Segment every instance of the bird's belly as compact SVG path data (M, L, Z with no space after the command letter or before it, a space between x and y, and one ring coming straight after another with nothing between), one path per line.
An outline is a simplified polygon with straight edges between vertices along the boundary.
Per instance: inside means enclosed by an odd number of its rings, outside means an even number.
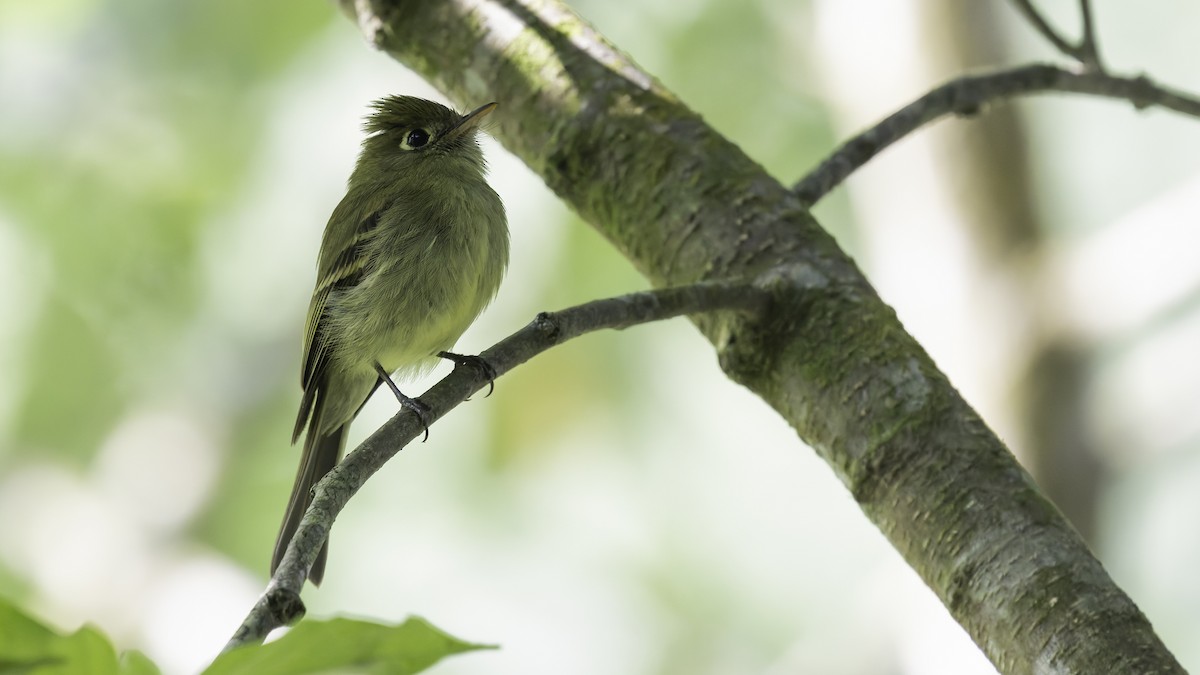
M359 285L346 291L337 304L341 330L342 354L353 355L359 363L345 365L358 370L372 370L377 360L388 373L399 371L406 376L431 369L436 362L436 352L450 349L495 293L500 280L478 257L461 250L430 250L422 263L408 262L412 267L406 269L398 265L368 274ZM435 242L430 246L452 246L452 242ZM448 261L448 264L430 264L429 260Z
M475 314L452 308L439 312L430 312L420 324L411 328L394 324L390 327L382 327L388 317L381 319L382 332L378 341L376 358L387 372L408 371L414 374L430 369L437 362L435 357L438 352L451 349L457 340L475 318Z

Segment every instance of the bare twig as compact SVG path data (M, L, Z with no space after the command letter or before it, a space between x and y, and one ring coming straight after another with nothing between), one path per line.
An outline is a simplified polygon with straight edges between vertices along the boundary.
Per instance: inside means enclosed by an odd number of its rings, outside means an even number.
M411 412L402 411L377 430L314 487L312 502L266 590L226 646L225 651L241 645L261 642L271 631L300 619L305 610L299 596L308 572L341 509L366 480L422 431L421 424ZM769 298L769 279L759 286L746 282L703 282L688 286L647 291L591 302L556 312L539 314L531 323L481 354L497 377L555 345L584 334L606 328L619 329L685 315L729 310L758 316L765 311ZM420 397L431 408L424 418L430 425L488 383L476 368L458 368Z
M1053 27L1049 23L1029 0L1013 0L1014 5L1042 36L1061 52L1073 58L1077 58L1077 47L1065 38Z
M1080 9L1082 25L1082 35L1079 46L1079 57L1086 69L1098 72L1105 72L1100 59L1098 44L1095 31L1091 0L1080 0Z
M1033 25L1034 29L1063 54L1080 62L1088 71L1103 72L1098 52L1098 45L1095 37L1093 16L1090 0L1080 0L1080 8L1082 28L1082 36L1077 43L1069 40L1053 27L1029 0L1013 0L1014 7Z
M1096 71L1076 72L1048 64L1034 64L992 73L957 78L938 87L897 111L871 128L847 141L794 186L794 191L808 205L812 205L841 183L852 173L889 146L927 123L949 114L966 115L976 114L988 104L1017 96L1038 93L1064 93L1085 94L1129 101L1138 109L1157 106L1200 119L1200 100L1157 85L1145 76L1119 77Z

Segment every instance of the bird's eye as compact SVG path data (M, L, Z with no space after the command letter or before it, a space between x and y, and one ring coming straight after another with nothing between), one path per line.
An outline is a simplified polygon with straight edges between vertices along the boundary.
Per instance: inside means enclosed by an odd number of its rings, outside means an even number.
M401 145L402 148L408 150L420 148L426 145L430 139L430 135L425 129L414 129L407 134Z

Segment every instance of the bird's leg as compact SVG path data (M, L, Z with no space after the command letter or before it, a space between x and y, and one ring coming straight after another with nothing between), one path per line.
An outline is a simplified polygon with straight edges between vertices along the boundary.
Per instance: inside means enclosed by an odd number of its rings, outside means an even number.
M476 355L463 355L441 350L436 356L453 362L456 366L470 366L477 369L483 376L487 378L489 385L489 390L485 398L491 395L494 390L494 380L497 376L494 368L485 360L481 357Z
M409 397L401 392L388 373L379 362L375 362L374 367L381 381L387 385L403 407L409 409L416 415L424 430L423 442L427 441L429 434L429 430L425 415L430 412L430 408L424 403L418 399Z

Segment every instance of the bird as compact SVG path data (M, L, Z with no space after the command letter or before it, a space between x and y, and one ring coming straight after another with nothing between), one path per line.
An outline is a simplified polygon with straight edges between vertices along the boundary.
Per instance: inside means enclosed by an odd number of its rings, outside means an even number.
M366 135L345 193L326 224L317 260L317 281L308 310L301 362L301 401L291 443L304 436L302 457L275 546L270 569L273 576L311 500L311 488L337 464L345 448L348 427L371 394L383 383L424 422L425 404L402 394L390 376L412 376L431 369L439 357L491 369L482 359L447 352L496 295L509 260L509 232L503 202L486 180L486 163L477 139L481 122L498 107L493 101L463 115L439 103L415 97L394 95L375 101L364 125ZM324 576L328 552L328 539L308 572L308 580L319 586Z

